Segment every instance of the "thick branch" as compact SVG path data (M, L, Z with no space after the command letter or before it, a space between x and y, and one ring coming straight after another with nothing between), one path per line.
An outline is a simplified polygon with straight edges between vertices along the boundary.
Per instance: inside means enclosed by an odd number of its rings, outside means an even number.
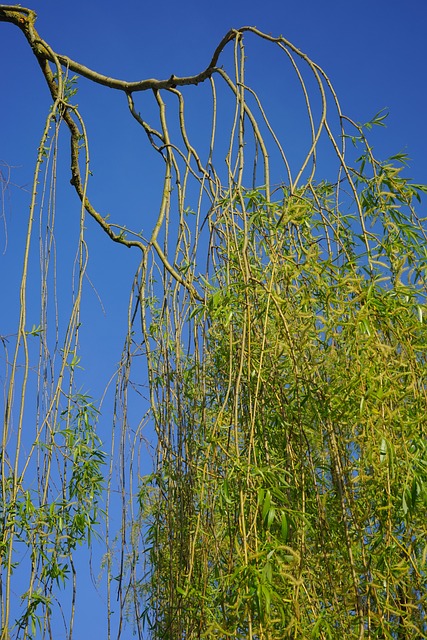
M79 63L64 55L55 52L56 59L66 68L92 81L110 88L117 89L130 93L149 90L169 89L189 85L197 85L207 79L215 72L218 59L226 44L234 39L239 32L238 30L230 30L221 41L217 47L209 64L206 69L195 75L183 77L179 77L172 74L168 79L161 80L152 78L131 82L110 77L97 72ZM0 5L0 22L9 22L16 25L24 34L37 58L44 59L54 62L55 60L45 42L40 36L34 26L37 16L34 11L22 7L11 5Z

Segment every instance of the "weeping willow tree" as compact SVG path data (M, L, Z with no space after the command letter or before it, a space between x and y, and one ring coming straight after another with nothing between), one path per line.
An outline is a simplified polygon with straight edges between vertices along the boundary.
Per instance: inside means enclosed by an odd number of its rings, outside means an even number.
M345 116L329 79L322 69L283 37L273 37L250 27L232 30L221 40L207 68L194 76L131 82L106 77L52 50L36 30L33 10L0 4L0 20L21 28L38 62L52 97L35 168L20 291L20 310L14 342L3 340L4 419L1 451L0 584L2 638L71 637L78 612L78 568L75 561L80 545L101 548L108 638L128 637L129 627L137 636L159 639L427 638L427 545L426 276L427 258L425 225L414 209L426 188L402 177L403 155L378 162L365 136L371 126L384 124L381 113L363 127ZM164 163L160 208L148 234L98 212L91 191L88 135L74 98L78 77L123 93L130 113ZM77 386L83 286L88 260L85 217L91 216L112 241L139 253L140 260L129 299L128 330L116 375L112 440L100 439L97 429L98 405ZM299 161L270 122L266 100L246 78L245 47L261 45L273 53L278 73L295 78L305 109L306 132L302 132ZM57 153L66 129L71 145L71 184L77 196L73 289L68 307L57 303L55 272ZM197 85L210 87L210 133L207 149L197 150L187 129L187 106ZM31 250L39 231L39 324L28 327ZM129 411L136 377L148 377L149 409L137 429L130 426ZM143 425L150 424L155 432L151 473L140 464ZM157 112L157 128L140 113L136 102L140 92L151 92Z

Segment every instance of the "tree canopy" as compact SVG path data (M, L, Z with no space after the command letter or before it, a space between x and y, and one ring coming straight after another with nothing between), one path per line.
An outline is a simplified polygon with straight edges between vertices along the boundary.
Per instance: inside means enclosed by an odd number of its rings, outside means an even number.
M0 544L1 639L73 636L79 585L78 550L87 545L106 594L107 637L126 637L128 627L138 636L159 639L423 638L427 636L427 552L426 271L427 263L425 219L417 211L426 188L402 176L407 157L399 153L384 161L376 159L368 139L370 129L385 124L382 111L366 124L358 124L342 112L339 100L326 72L290 42L250 27L230 30L219 43L208 65L195 75L133 81L110 78L54 51L35 28L36 13L20 6L0 5L0 22L11 22L23 32L49 89L52 101L37 154L22 269L19 317L14 335L3 339L4 418L1 451ZM155 220L143 221L100 212L91 189L90 142L77 100L81 78L124 94L131 116L163 162L162 186ZM98 433L99 404L89 396L80 341L88 260L87 215L117 246L117 261L126 247L140 255L129 300L127 329L116 375L111 437ZM269 97L258 92L256 75L246 67L246 48L263 45L282 72L292 76L305 109L300 150L288 149L268 111ZM70 237L76 252L70 257L56 254L58 155L67 138L70 144L69 177L76 204ZM209 127L204 138L195 128L194 94L208 86ZM62 260L72 266L72 286L66 302L56 283ZM134 397L147 395L147 411L135 428L129 417ZM151 471L140 465L146 426L153 431ZM151 121L136 101L142 92L150 93L156 110ZM39 323L29 324L29 306L37 309ZM41 296L30 295L36 281Z

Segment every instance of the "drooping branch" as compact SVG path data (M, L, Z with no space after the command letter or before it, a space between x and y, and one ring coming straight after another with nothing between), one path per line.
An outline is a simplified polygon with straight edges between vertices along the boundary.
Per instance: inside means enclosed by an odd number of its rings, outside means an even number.
M210 76L214 70L214 64L225 44L234 37L230 31L217 49L208 68L194 77L176 78L172 76L167 80L150 79L139 82L129 82L113 79L98 73L64 56L53 51L46 41L41 38L34 25L37 17L36 13L29 9L13 5L0 5L0 22L8 22L17 26L24 34L41 68L53 100L61 103L60 113L70 132L71 156L70 168L72 176L70 181L87 213L98 223L111 240L128 247L138 247L144 254L149 246L154 247L163 265L175 280L187 288L196 299L203 300L194 287L183 278L169 262L157 242L151 242L147 245L140 241L127 239L126 230L117 225L112 224L95 209L87 196L85 183L82 179L79 163L80 149L83 141L83 147L88 148L83 121L76 107L70 105L64 93L64 79L61 72L61 66L79 74L94 82L111 88L125 91L130 101L132 92L150 89L155 90L173 88L178 85L198 84ZM53 73L49 63L53 63L56 68L56 74ZM115 233L114 227L119 228L121 232Z

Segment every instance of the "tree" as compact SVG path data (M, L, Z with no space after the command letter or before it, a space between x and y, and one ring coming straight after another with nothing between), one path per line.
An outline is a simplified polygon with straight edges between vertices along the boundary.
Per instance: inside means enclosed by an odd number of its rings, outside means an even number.
M72 638L78 573L74 561L77 545L101 546L96 537L105 532L104 565L108 587L108 636L121 636L127 619L140 637L167 638L410 638L426 636L426 515L427 493L426 413L425 228L414 207L427 187L411 183L400 174L406 159L401 153L382 163L374 157L365 132L385 119L381 112L363 127L344 116L332 85L323 70L284 38L267 35L252 27L232 30L221 40L207 68L195 76L131 82L112 79L56 53L35 29L35 12L18 6L0 5L0 19L20 27L37 59L52 97L35 169L20 295L21 304L15 344L6 360L1 496L2 639L54 636L61 616L68 636ZM159 216L148 235L99 213L91 197L87 128L74 101L79 76L125 94L130 112L165 163ZM87 213L111 240L141 254L129 306L129 323L116 383L113 436L109 455L96 430L98 407L79 387L81 305L88 250L84 234ZM258 93L246 82L245 47L249 38L259 40L291 63L305 103L309 134L300 138L308 150L296 170L291 164ZM63 127L69 134L71 184L81 202L72 301L66 322L51 309L56 162ZM142 355L148 377L149 411L145 419L155 427L156 439L153 473L141 476L137 465L142 433L130 429L127 413ZM212 123L206 161L193 145L186 117L186 87L208 83L212 90ZM44 231L40 248L40 323L30 329L27 322L28 277L35 216L39 210ZM152 91L158 108L159 129L147 122L134 105L136 93ZM229 47L233 48L231 74L219 62ZM35 426L29 447L24 429L30 419ZM334 166L321 160L333 151ZM116 531L114 521L119 508L122 519ZM19 589L19 606L11 600Z

